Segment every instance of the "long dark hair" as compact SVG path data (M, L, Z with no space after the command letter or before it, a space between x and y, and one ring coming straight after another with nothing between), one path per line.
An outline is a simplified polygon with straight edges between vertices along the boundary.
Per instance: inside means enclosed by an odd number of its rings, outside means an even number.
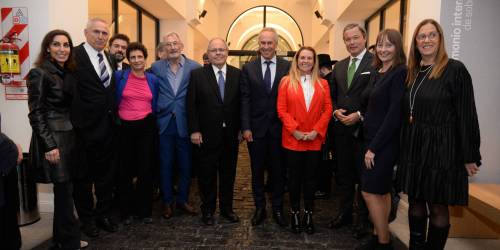
M68 32L67 32L63 30L58 29L50 31L46 34L42 41L40 52L34 64L36 66L41 66L45 61L50 60L51 60L50 54L51 53L47 51L50 47L51 42L53 41L55 36L62 35L67 37L70 47L70 51L68 59L64 64L64 68L70 70L74 70L75 68L75 63L73 57L73 43L71 38Z
M376 40L376 47L379 42L383 42L385 38L392 44L394 45L395 49L395 55L394 55L392 67L395 68L395 67L406 63L406 57L403 48L402 38L400 32L396 30L392 29L385 29L379 33ZM382 67L382 62L378 56L376 51L377 50L375 46L375 54L373 64L374 68L378 69Z

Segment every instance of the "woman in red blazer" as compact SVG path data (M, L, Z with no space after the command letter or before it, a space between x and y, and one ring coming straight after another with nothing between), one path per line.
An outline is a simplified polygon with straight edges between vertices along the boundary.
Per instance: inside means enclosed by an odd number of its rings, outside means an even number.
M312 214L314 203L314 193L316 186L316 173L321 156L320 149L325 140L328 123L332 115L332 106L329 87L327 81L320 78L316 53L312 47L302 47L296 54L292 62L289 75L282 78L278 91L277 106L278 115L283 124L282 135L282 144L286 152L286 160L289 170L289 190L292 214L291 223L291 228L294 233L300 233L302 226L305 232L309 234L314 233ZM304 194L304 204L305 208L302 223L300 219L300 208L301 186L303 186Z

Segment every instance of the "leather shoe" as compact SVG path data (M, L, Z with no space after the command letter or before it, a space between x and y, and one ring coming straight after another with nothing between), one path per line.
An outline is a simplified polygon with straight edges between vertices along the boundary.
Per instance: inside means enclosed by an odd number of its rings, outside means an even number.
M189 203L185 203L183 204L179 204L177 205L177 209L181 210L184 213L192 216L196 216L198 213L193 206L192 207Z
M91 222L85 223L82 225L81 230L84 234L90 238L94 238L99 236L99 230L96 225L94 221L92 220Z
M273 218L276 223L281 227L283 227L283 228L288 226L288 223L282 210L274 210L273 213Z
M251 224L254 226L262 224L262 222L266 219L267 215L265 208L257 208L251 220Z
M164 205L163 211L162 213L162 217L165 219L170 219L173 215L173 211L170 205Z
M334 229L338 229L346 225L350 222L350 219L344 214L338 214L329 224L329 228Z
M203 214L201 219L203 223L204 224L208 226L210 226L214 225L214 218L212 213L205 213L207 214Z
M112 233L117 231L118 230L117 226L111 219L107 217L104 217L96 220L96 225L106 231Z
M299 234L301 231L300 212L298 211L292 211L291 214L291 231L296 234Z
M226 212L221 212L220 215L229 222L231 223L235 223L239 222L239 217L232 211L228 211Z
M305 210L304 213L303 222L302 224L304 228L304 231L308 234L313 234L315 231L312 214L312 211Z

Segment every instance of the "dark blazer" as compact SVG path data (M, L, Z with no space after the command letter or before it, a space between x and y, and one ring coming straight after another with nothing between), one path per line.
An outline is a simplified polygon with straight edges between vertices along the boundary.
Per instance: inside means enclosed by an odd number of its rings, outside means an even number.
M110 124L117 121L116 111L114 98L115 94L115 85L113 77L110 84L106 89L103 85L91 62L89 57L85 50L83 43L74 48L74 56L77 66L74 73L77 83L75 90L75 97L72 115L73 124L76 128L89 132L85 139L90 143L98 143L102 137L106 137L111 128ZM111 62L107 54L108 62Z
M118 69L118 63L114 58L113 56L109 55L109 62L111 66L113 71L117 71ZM122 62L122 69L120 70L125 70L130 69L130 65L126 63L123 60Z
M224 133L236 139L240 128L240 91L239 87L241 71L231 65L227 65L224 100L222 100L214 71L210 63L204 67L195 69L191 72L190 81L187 94L187 105L188 125L189 133L201 132L203 140L202 146L213 148L219 147L222 142ZM223 123L226 127L224 132Z
M350 61L350 56L336 63L332 73L331 84L332 82L331 94L334 110L341 108L347 110L347 114L363 110L361 94L364 91L370 80L372 68L371 64L373 60L373 55L367 51L363 57L354 75L353 79L349 88L347 86L347 73ZM339 121L335 121L334 126L334 134L343 134L350 133L356 136L360 123L350 126L345 126Z
M369 86L363 94L367 104L363 123L364 137L367 144L367 148L376 154L385 148L394 148L394 145L387 146L390 144L398 144L399 140L399 130L401 125L402 115L402 100L405 90L405 82L407 70L405 65L400 65L388 71L380 77L376 77L377 72L373 71ZM393 155L397 155L396 151Z
M278 87L282 77L288 74L291 63L277 56L276 65L276 72L274 81L270 92L269 93L263 81L263 77L261 57L257 59L248 63L243 66L240 84L241 100L241 120L242 130L251 130L253 138L261 138L265 136L267 131L272 135L279 138L281 135L281 122L278 117L276 105L278 92Z
M27 85L28 89L28 98L29 112L28 117L33 131L30 146L30 152L29 159L31 166L38 170L37 175L38 182L62 182L70 180L70 170L74 167L76 158L75 151L75 144L73 132L73 127L70 118L70 113L72 102L75 80L71 74L49 61L45 61L42 65L31 70L28 75ZM56 165L50 165L43 154L56 148L59 149L60 157L60 163Z

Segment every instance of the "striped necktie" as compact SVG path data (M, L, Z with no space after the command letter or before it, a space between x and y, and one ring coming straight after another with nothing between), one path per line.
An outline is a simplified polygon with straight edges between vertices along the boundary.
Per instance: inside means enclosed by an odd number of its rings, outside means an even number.
M106 88L109 86L110 82L109 80L110 78L103 56L102 52L100 52L98 53L99 61L100 78L102 85Z

